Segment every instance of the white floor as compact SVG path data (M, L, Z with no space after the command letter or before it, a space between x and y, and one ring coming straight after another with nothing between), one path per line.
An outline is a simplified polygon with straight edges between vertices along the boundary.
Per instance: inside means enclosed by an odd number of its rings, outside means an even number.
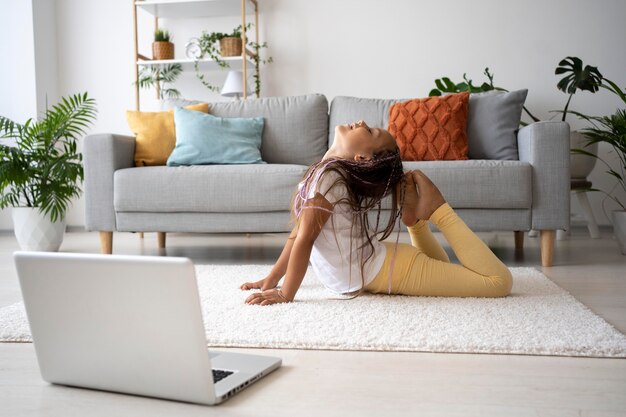
M40 379L32 344L0 344L0 416L190 416L194 415L281 416L381 416L402 415L441 416L626 416L626 360L504 355L491 355L238 349L234 351L259 352L281 356L285 363L281 369L219 406L215 408L48 385ZM621 255L609 231L603 230L601 239L591 240L583 228L573 230L569 239L557 242L554 268L539 268L538 240L526 238L524 257L515 256L512 233L490 233L481 235L493 250L510 266L535 266L610 323L626 334L626 257ZM135 234L121 233L114 236L114 253L186 256L198 263L272 263L279 254L286 235L168 235L168 248L160 253L156 246L156 235L147 233L143 241ZM0 307L19 301L20 295L11 254L18 246L10 233L0 233ZM61 250L71 252L98 252L98 236L94 233L67 233ZM408 241L408 236L403 235L401 241Z

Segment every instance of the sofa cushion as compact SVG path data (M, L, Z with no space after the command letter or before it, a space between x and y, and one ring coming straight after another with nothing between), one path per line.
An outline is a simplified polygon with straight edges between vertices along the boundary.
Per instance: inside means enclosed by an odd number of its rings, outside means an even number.
M232 101L209 104L209 113L221 117L263 117L265 122L261 151L262 159L268 163L308 165L321 159L327 150L328 114L328 103L325 96L316 94L302 96L290 97L277 97Z
M114 171L114 209L120 212L265 212L289 210L292 196L308 167L303 165L264 164L252 165L214 165L167 167L163 166L153 167L130 168Z
M469 159L478 159L518 160L517 137L523 106L529 90L525 89L511 92L493 92L471 94L469 102L469 108L467 124L467 131L469 146Z
M468 158L473 159L502 159L513 160L517 159L517 133L523 105L527 94L527 90L520 90L508 93L492 92L470 95L468 107L467 133L468 141ZM330 106L329 125L329 146L333 143L335 126L353 122L362 118L369 126L387 129L389 118L389 110L393 104L405 101L407 99L374 99L339 96L333 99Z
M515 209L530 208L532 204L532 167L528 162L514 161L476 160L468 160L464 161L435 161L403 162L405 170L421 169L440 188L446 200L455 208L486 208Z
M388 125L390 107L394 104L399 102L406 101L406 99L375 99L338 96L332 100L330 107L328 134L328 147L333 144L336 126L342 124L346 124L361 120L365 121L370 127L375 127L387 129Z
M127 111L127 119L129 127L136 137L134 161L136 166L164 165L175 146L176 140L174 110L158 112ZM208 104L206 103L186 106L187 109L206 113L208 112Z
M411 161L442 160L467 160L468 146L466 127L469 93L460 93L441 97L430 97L423 99L414 99L392 105L390 109L388 130L394 137L400 150L402 160Z
M223 118L188 110L178 106L175 111L176 135L176 146L167 161L167 166L218 164L245 164L264 163L261 159L260 150L264 121L262 117L250 118Z

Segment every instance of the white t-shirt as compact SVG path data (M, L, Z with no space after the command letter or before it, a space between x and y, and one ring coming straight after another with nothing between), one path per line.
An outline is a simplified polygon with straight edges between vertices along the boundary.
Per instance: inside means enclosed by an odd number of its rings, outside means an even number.
M329 202L334 205L333 212L319 234L314 243L310 257L310 261L317 276L328 289L339 294L356 291L372 282L380 270L384 262L386 251L385 245L374 237L371 239L375 250L372 256L365 264L363 270L363 282L361 276L361 251L365 259L371 250L367 243L363 250L359 248L366 242L366 238L362 236L356 224L352 232L353 210L346 204L338 201L347 196L346 186L342 184L333 185L338 177L337 172L329 171L323 173L319 181L311 186L307 198L312 198L319 192Z

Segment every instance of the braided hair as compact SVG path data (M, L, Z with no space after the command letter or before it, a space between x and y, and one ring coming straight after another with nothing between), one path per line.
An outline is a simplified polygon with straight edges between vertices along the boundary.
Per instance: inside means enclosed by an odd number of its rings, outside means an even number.
M399 149L385 150L375 154L372 159L363 161L333 157L313 164L306 173L294 200L293 211L297 222L300 218L303 209L318 209L329 212L333 211L322 207L305 205L307 197L324 175L334 171L337 178L329 189L342 184L347 191L346 195L334 204L346 204L351 210L353 218L351 237L356 229L364 240L360 248L360 264L362 285L355 297L362 293L364 289L364 266L373 255L374 251L373 239L384 240L392 233L396 223L401 216L406 184ZM391 215L385 225L381 225L382 200L389 195L392 196ZM369 213L375 210L376 214L375 227L371 228ZM401 184L399 196L395 186ZM399 231L396 240L396 246L399 236Z

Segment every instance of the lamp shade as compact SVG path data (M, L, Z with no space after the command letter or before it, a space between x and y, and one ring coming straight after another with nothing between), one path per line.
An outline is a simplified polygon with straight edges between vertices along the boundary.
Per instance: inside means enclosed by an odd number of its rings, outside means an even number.
M232 97L239 97L243 95L243 75L241 71L229 71L225 82L221 91L221 96ZM248 89L248 95L250 92Z

